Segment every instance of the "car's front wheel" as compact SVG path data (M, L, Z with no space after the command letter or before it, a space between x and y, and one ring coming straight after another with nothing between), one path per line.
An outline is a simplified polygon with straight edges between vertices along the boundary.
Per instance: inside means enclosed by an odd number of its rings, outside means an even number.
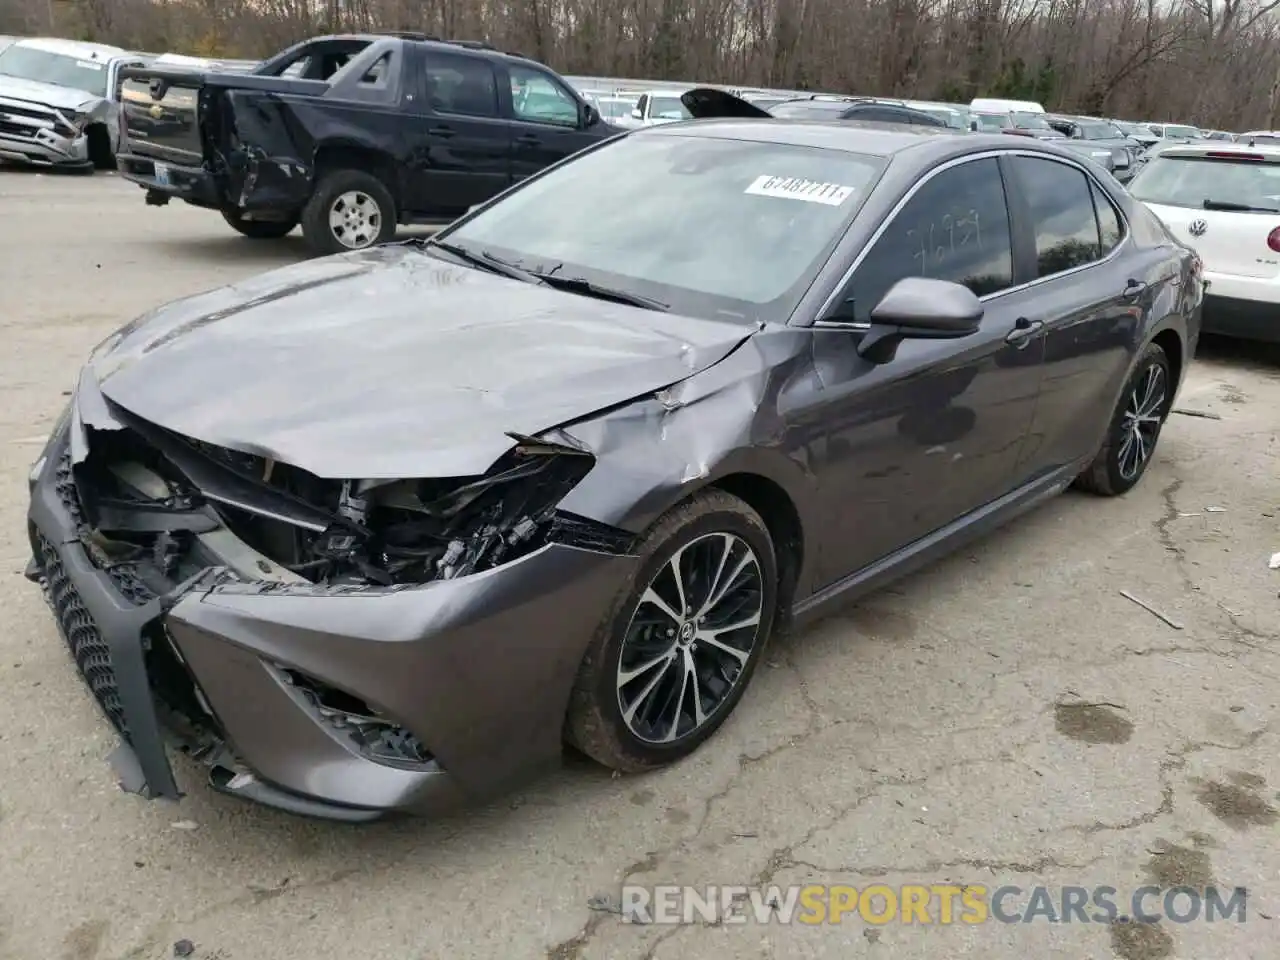
M348 169L329 170L321 176L302 216L302 226L304 237L311 248L322 255L360 250L394 239L397 222L397 214L391 193L378 178L364 171Z
M1145 348L1127 382L1113 415L1105 441L1091 464L1075 481L1079 488L1104 496L1118 496L1133 488L1143 476L1152 458L1164 423L1170 413L1175 386L1168 357L1162 347L1153 343Z
M596 634L579 669L566 724L568 739L584 753L610 768L633 773L687 756L718 729L739 702L768 641L777 605L777 561L768 529L759 515L739 498L711 489L675 507L656 522L642 540L638 573L619 593Z

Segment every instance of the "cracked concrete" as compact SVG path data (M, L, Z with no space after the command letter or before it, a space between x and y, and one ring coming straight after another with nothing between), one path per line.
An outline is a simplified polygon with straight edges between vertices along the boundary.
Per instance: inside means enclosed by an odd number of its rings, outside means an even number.
M1223 418L1172 417L1145 483L1121 500L1067 494L980 545L776 645L734 718L706 748L678 767L643 777L613 778L582 760L498 805L439 822L389 822L361 830L301 821L209 794L190 769L179 768L191 795L176 808L120 794L103 763L113 740L73 672L36 591L22 580L24 476L87 350L116 326L157 303L299 258L300 238L262 244L236 237L215 215L187 208L144 208L140 191L111 178L67 178L0 172L0 207L9 230L0 235L1 326L11 347L0 360L1 552L7 625L0 642L0 957L18 960L161 960L184 938L198 960L295 960L299 957L600 960L894 957L1232 960L1279 955L1280 675L1276 621L1280 575L1266 561L1280 546L1280 486L1276 482L1280 361L1253 347L1214 345L1194 366L1180 402ZM675 927L624 924L610 908L622 882L698 884L907 884L1111 886L1124 893L1147 883L1248 887L1248 923L893 925L802 926L709 924ZM1178 631L1120 595L1123 588L1183 625Z

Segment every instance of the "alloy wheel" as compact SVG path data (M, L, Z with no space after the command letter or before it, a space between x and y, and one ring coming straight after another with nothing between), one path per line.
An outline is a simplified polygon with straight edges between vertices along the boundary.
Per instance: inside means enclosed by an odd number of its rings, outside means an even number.
M1120 425L1122 438L1117 457L1120 476L1127 481L1133 480L1144 467L1154 450L1163 419L1164 408L1167 398L1165 369L1158 363L1152 363L1136 382L1128 400Z
M348 191L335 198L329 210L329 228L339 243L350 249L361 249L374 243L379 235L382 225L382 212L376 201L368 194L361 191Z
M754 550L743 538L726 532L701 536L678 549L646 587L624 634L616 676L618 704L625 727L638 739L651 744L672 744L697 732L719 711L741 680L762 635L765 594L762 565Z

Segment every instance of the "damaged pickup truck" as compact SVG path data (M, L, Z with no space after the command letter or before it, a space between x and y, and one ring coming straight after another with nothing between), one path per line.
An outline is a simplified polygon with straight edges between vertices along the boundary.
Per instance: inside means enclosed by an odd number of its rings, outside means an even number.
M27 38L0 48L0 159L28 165L91 172L95 169L114 169L120 131L117 96L122 69L144 65L146 57L111 46L58 39Z
M145 189L148 204L163 205L174 199L219 211L232 228L250 238L282 238L300 224L309 247L321 254L359 249L392 239L398 224L447 222L526 177L597 141L619 134L560 77L539 63L477 43L392 35L326 36L299 44L262 63L249 75L158 67L128 71L123 89L126 144L119 158L120 173Z

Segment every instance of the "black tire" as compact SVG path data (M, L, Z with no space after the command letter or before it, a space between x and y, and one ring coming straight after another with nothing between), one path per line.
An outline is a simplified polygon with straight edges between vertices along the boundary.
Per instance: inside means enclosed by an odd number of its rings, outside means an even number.
M1145 348L1126 383L1109 424L1106 439L1091 464L1074 482L1078 489L1103 496L1117 496L1126 493L1140 481L1152 459L1162 428L1171 410L1175 386L1168 357L1160 346L1153 343ZM1126 450L1125 440L1130 432L1129 413L1138 391L1144 391L1149 377L1158 377L1161 393L1157 404L1153 398L1155 420L1143 434L1147 452L1135 470L1128 469L1129 461L1123 458Z
M253 239L279 239L288 235L298 225L298 217L292 217L286 220L276 221L264 221L243 219L236 210L222 210L221 214L228 225L244 236Z
M388 188L375 176L367 172L350 169L336 169L325 172L320 176L312 196L303 211L301 219L303 235L311 249L320 255L348 252L391 241L395 237L397 218L394 200ZM368 199L377 210L378 221L367 242L354 246L343 242L330 225L330 213L338 199L349 193L355 193Z
M111 146L110 132L104 124L92 124L87 130L89 157L95 170L116 170L116 159Z
M665 513L643 537L637 551L642 558L636 573L621 589L600 624L580 666L569 705L565 731L568 742L604 766L623 772L637 772L670 763L690 754L716 731L738 704L771 636L778 598L778 570L774 546L765 523L752 508L734 496L718 490L706 490ZM622 663L623 647L646 590L661 576L677 552L697 542L697 549L720 549L704 538L717 534L730 534L753 553L758 564L759 588L750 593L753 610L758 600L759 620L750 651L721 698L700 724L663 743L641 738L627 725L620 702L618 675ZM669 653L674 667L681 656L673 639ZM679 697L681 707L689 706L682 687ZM653 673L637 676L647 685ZM733 658L721 657L720 663L731 664ZM710 680L724 683L724 674Z

